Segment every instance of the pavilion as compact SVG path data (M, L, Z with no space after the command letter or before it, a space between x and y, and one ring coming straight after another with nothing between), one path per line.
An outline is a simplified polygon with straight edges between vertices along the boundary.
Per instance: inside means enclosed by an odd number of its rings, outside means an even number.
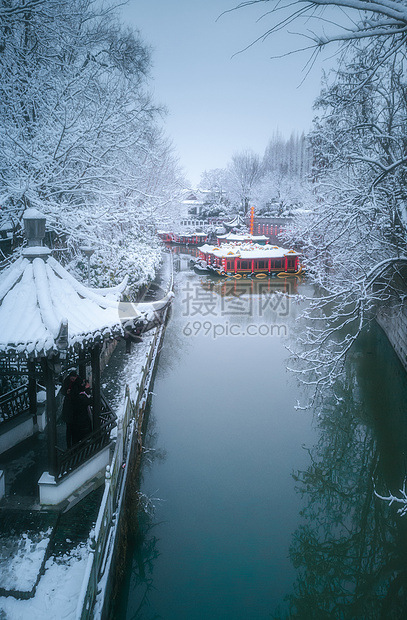
M100 387L101 355L113 340L131 337L139 338L143 333L162 322L165 311L172 300L173 292L168 293L162 300L150 303L138 304L123 301L127 278L118 286L105 289L91 289L76 279L51 255L52 251L44 245L46 217L35 209L27 209L23 217L27 244L20 257L3 273L0 288L0 377L20 377L23 384L0 397L0 453L4 452L35 433L43 430L47 433L48 467L39 480L40 505L57 505L109 464L110 446L110 432L116 424L116 417L105 400ZM57 445L58 387L69 370L74 368L82 378L91 377L93 401L93 431L86 439L68 449ZM4 474L0 471L0 500L5 492ZM45 407L41 407L41 400L45 400Z

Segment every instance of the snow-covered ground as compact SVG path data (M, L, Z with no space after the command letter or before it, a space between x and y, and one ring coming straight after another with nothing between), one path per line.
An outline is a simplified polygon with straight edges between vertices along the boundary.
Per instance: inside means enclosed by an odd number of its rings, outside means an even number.
M48 528L46 532L38 532L31 538L27 533L20 536L16 535L0 536L0 586L6 590L11 591L29 592L34 588L50 539L52 528Z
M82 545L73 550L70 554L58 558L52 557L46 562L44 574L40 580L34 597L26 600L20 600L11 596L5 597L0 597L0 618L10 620L74 620L76 613L76 606L83 579L89 552L87 545ZM24 574L30 570L31 557L29 549L25 555L22 549L22 554L16 561L15 567L18 571L18 576L24 579Z

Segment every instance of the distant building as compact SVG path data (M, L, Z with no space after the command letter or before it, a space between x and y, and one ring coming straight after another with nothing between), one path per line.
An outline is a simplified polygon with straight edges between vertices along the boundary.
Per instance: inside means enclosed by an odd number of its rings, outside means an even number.
M268 238L270 243L274 243L277 244L282 242L280 238L286 231L287 227L289 227L292 221L293 217L267 217L255 216L253 224L253 235L264 235ZM249 226L249 218L247 218L247 226Z
M181 202L181 208L180 212L181 218L190 218L188 217L193 216L200 217L203 210L206 198L210 192L207 190L196 189L198 190L185 190L185 197Z

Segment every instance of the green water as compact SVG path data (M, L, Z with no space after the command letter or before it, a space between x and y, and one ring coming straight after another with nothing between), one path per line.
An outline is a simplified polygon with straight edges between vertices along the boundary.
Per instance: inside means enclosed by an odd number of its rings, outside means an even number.
M368 331L350 356L345 378L334 388L340 402L328 396L319 411L294 409L297 402L306 402L307 395L286 367L288 349L303 326L296 319L301 309L276 293L282 291L313 294L309 284L273 280L250 282L235 281L218 283L188 270L187 257L178 257L174 311L166 333L154 387L141 489L156 510L139 515L140 533L119 599L115 617L128 620L254 620L274 618L404 618L406 614L407 518L401 519L394 507L374 496L373 480L381 493L401 487L406 470L407 420L407 383L404 371L378 327Z

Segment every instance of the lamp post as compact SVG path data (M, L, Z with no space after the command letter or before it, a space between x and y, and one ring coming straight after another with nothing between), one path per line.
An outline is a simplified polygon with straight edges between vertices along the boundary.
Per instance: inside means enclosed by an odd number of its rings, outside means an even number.
M87 258L88 274L88 286L90 286L90 258L93 254L95 251L94 249L88 246L81 246L79 249L84 253Z

